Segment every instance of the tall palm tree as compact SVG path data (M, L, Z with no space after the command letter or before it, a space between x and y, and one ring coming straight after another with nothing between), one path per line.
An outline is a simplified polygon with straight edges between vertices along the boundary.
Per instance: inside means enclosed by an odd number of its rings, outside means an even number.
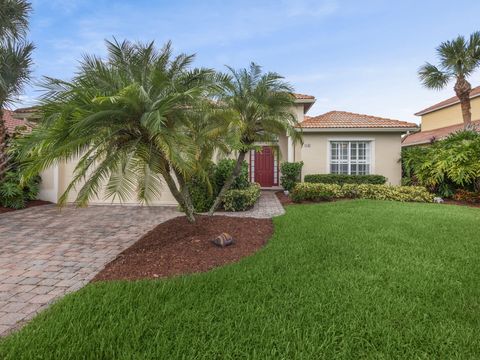
M220 104L235 114L235 120L234 124L238 139L234 147L238 154L233 172L226 180L209 212L211 216L220 205L226 192L240 172L242 164L249 150L253 149L256 142L271 142L276 140L278 135L288 134L295 140L299 139L300 135L294 128L297 121L292 112L294 102L293 91L290 85L284 81L282 76L273 72L262 73L261 67L255 63L251 63L248 69L235 70L228 66L229 75L225 80L223 86L223 93L220 97Z
M29 2L22 0L0 0L0 180L2 179L6 171L8 163L8 156L6 146L7 136L6 129L3 118L3 110L4 106L12 102L15 96L19 94L24 84L28 81L30 74L30 68L32 61L31 56L34 46L30 43L25 41L25 37L28 26L28 16L31 10L31 6Z
M182 54L172 57L171 43L167 43L159 52L153 44L133 44L127 41L120 43L115 41L107 41L108 55L107 62L95 56L84 56L76 76L70 82L47 78L44 85L46 92L42 100L43 119L39 127L21 141L21 155L27 160L26 177L31 176L59 161L66 161L79 158L72 181L60 199L61 204L66 202L69 193L75 188L79 188L75 202L81 206L85 205L103 189L107 198L118 198L122 201L135 197L140 201L148 203L161 193L162 183L166 184L191 221L195 221L193 208L188 191L188 177L195 165L195 152L187 131L187 125L203 106L214 83L215 73L210 69L190 69L194 56Z
M471 121L471 112L470 97L471 85L467 79L480 65L480 32L478 31L470 35L468 40L463 36L459 36L455 39L441 43L436 49L440 62L438 67L428 62L420 68L418 73L421 81L425 87L439 90L445 88L451 80L455 80L454 90L460 101L464 126L465 128L469 128Z

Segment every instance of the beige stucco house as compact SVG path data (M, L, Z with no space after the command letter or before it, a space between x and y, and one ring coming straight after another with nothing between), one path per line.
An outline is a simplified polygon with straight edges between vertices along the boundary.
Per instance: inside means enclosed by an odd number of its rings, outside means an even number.
M402 144L403 147L428 144L436 140L440 140L452 133L463 129L463 120L460 102L457 96L454 96L424 109L414 114L421 117L421 131L411 134L403 139ZM471 103L472 123L480 127L480 86L472 89L470 95Z
M401 178L401 166L399 162L401 149L401 135L417 129L416 124L401 121L340 111L331 111L319 116L310 117L305 115L315 102L314 96L295 94L295 105L292 111L300 124L296 130L303 133L303 144L295 143L287 136L280 136L275 143L258 144L261 151L251 151L247 158L250 180L260 183L263 188L280 188L280 164L284 161L304 161L303 175L325 173L358 174L378 174L386 176L389 183L399 185ZM42 174L41 199L56 202L71 180L75 165L74 161L56 165ZM151 205L173 205L177 203L165 185L160 197ZM91 203L119 203L106 198L101 194ZM76 195L73 191L68 198L73 202ZM135 198L126 203L136 204Z

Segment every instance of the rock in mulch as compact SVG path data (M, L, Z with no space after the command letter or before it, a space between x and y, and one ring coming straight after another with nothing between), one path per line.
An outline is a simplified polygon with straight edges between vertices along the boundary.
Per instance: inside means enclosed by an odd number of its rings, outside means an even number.
M185 217L178 217L161 224L146 234L130 247L121 253L116 259L110 262L92 281L115 280L130 280L167 277L184 274L208 271L213 268L237 261L244 257L254 253L266 243L273 233L273 224L271 219L260 219L219 216L197 216L197 221L193 224L189 223ZM226 247L219 247L212 243L212 239L224 232L230 234L235 240L234 244Z

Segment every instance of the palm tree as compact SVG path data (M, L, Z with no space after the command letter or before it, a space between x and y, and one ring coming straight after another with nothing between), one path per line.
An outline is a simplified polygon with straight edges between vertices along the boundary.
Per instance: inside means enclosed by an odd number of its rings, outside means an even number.
M215 73L208 69L190 69L194 56L181 54L173 58L170 41L158 52L153 43L145 44L125 42L114 42L107 41L108 59L104 61L94 56L84 56L76 76L70 81L47 78L44 87L46 91L42 100L43 119L39 127L21 141L21 155L28 161L24 172L27 178L59 161L66 161L79 158L72 180L59 202L63 205L72 189L79 187L75 202L80 206L87 205L91 199L100 195L100 190L105 189L105 198L119 198L122 202L135 196L139 201L148 203L161 193L162 183L166 184L191 221L195 221L193 208L188 191L188 179L195 166L195 149L188 135L187 124L195 118L204 105L214 84Z
M478 31L470 35L468 41L464 36L459 36L454 40L443 42L436 49L440 62L438 67L427 62L426 64L421 67L418 73L421 81L425 87L439 90L444 88L451 80L455 80L454 90L460 101L464 126L467 130L471 123L471 112L470 97L471 85L467 79L480 65L480 32Z
M253 149L256 142L271 142L276 140L278 135L288 134L295 140L299 139L300 135L294 128L297 121L292 112L294 102L293 91L290 85L284 81L282 76L273 72L262 73L261 67L252 62L248 69L237 70L227 67L230 75L224 80L223 91L219 103L227 109L235 113L235 120L234 125L238 140L234 147L237 153L236 164L230 177L226 180L209 212L211 216L220 205L224 196L240 172L242 164L249 150Z
M22 0L0 0L0 181L6 172L9 161L6 146L7 137L6 128L3 119L3 110L4 106L12 102L15 96L19 94L24 84L28 81L30 74L31 56L34 46L30 43L25 41L25 37L28 26L28 15L31 10L31 6L29 2Z

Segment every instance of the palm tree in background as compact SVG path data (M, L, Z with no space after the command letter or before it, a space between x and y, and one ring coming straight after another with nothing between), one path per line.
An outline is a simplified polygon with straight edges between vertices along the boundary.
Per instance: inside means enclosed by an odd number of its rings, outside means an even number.
M209 69L190 69L194 56L182 54L173 57L170 42L158 51L152 43L146 44L114 41L107 41L108 56L106 61L94 56L84 56L76 76L70 81L47 78L44 85L46 92L43 96L41 110L43 118L38 127L29 135L19 140L21 156L27 161L23 172L27 178L60 161L78 161L71 182L59 200L60 204L65 203L73 189L77 190L76 203L80 206L86 205L93 197L117 198L122 201L135 198L139 201L148 203L159 196L165 183L192 223L196 220L188 189L188 180L196 168L196 147L189 134L196 119L202 117L198 114L209 106L209 94L215 87L216 73Z
M0 0L0 181L7 170L9 160L7 152L7 136L5 124L3 118L3 108L7 105L13 102L15 97L18 96L24 84L29 80L30 74L30 67L32 63L31 55L34 48L33 44L25 40L26 33L28 29L28 16L31 10L31 6L29 2L21 0Z
M459 36L453 40L441 43L436 50L440 61L439 66L427 63L421 67L418 73L422 84L428 88L439 90L445 88L451 80L455 80L454 90L460 101L462 111L462 115L465 129L469 128L471 124L471 112L470 97L471 85L467 79L480 65L480 32L476 31L467 39L463 36Z
M253 148L256 142L271 142L276 141L278 135L288 134L295 140L299 139L300 135L293 127L298 123L292 112L294 102L293 91L290 85L284 81L282 76L273 72L262 73L261 67L252 62L249 68L238 70L228 67L229 73L223 84L223 93L220 97L219 104L234 113L233 127L238 139L234 147L237 153L237 160L232 173L226 180L209 212L211 216L220 205L225 194L229 189L235 179L239 174L247 153Z

